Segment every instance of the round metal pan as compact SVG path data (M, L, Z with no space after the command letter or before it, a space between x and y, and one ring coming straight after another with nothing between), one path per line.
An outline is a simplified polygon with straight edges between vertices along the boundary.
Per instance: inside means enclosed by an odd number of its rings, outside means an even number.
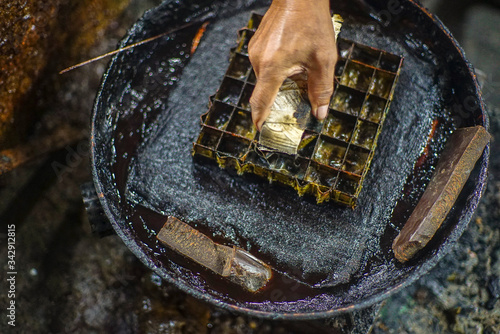
M487 117L476 78L461 49L445 27L415 1L399 1L388 7L381 1L335 1L331 6L346 19L341 37L404 56L405 61L391 107L378 142L378 146L355 210L328 203L319 206L309 198L300 198L291 190L277 185L233 175L215 166L194 164L191 157L191 146L199 130L199 116L207 110L208 97L216 92L228 63L229 51L236 41L236 31L245 25L252 10L264 12L267 1L167 1L148 12L130 30L120 45L125 46L167 31L173 31L165 37L115 56L109 66L96 99L92 120L92 164L95 186L102 205L116 232L137 257L164 279L192 295L222 307L264 317L304 319L327 317L373 304L413 282L430 269L453 247L471 219L485 186L489 152L487 147L450 213L435 237L415 259L402 265L395 260L391 244L421 196L447 139L455 128L477 125L487 126ZM268 286L258 293L248 293L161 245L155 237L169 214L177 217L219 242L243 248L273 267L275 274ZM197 49L193 39L199 40L201 23L211 22Z

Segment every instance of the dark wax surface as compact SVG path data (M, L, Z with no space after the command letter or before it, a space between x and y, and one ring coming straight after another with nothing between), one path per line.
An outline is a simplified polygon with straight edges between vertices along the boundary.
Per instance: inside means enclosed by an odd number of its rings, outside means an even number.
M200 125L199 116L207 110L208 97L216 92L228 64L229 50L235 43L237 30L245 25L250 13L244 12L211 25L200 47L184 70L182 77L169 99L169 109L159 117L158 128L140 149L136 162L132 165L129 183L130 198L161 212L165 215L173 215L184 221L205 223L214 233L237 245L274 260L274 265L285 271L298 267L305 277L314 276L310 284L330 285L348 282L351 276L378 251L378 241L389 220L392 208L428 134L425 129L438 111L431 103L439 99L436 88L417 93L403 90L411 80L420 85L433 88L431 79L424 70L412 79L406 68L411 69L417 60L407 57L391 109L368 177L355 210L328 203L317 205L313 201L298 197L295 192L283 187L236 177L216 167L201 167L193 165L191 154L192 142L196 140ZM349 37L356 37L348 33L354 29L346 21L342 34ZM416 98L422 102L416 109L413 103Z

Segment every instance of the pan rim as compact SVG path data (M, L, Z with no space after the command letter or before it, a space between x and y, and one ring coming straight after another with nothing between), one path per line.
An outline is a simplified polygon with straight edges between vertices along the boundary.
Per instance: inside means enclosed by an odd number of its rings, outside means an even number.
M245 306L240 306L215 298L211 294L198 291L183 281L177 280L169 274L165 268L157 266L154 262L137 243L134 239L129 229L122 228L117 218L120 217L119 213L113 211L114 207L106 197L100 173L97 168L97 156L95 140L97 133L96 125L99 103L103 96L103 88L108 80L108 76L112 67L118 59L118 55L112 58L102 79L100 87L94 103L91 120L90 150L90 160L94 184L101 206L117 234L132 252L142 263L169 283L197 298L224 309L262 318L278 320L310 320L326 318L349 312L366 308L382 301L404 288L410 285L427 273L450 251L455 243L448 243L438 250L432 258L422 264L414 275L410 276L403 282L382 293L365 298L361 298L358 302L341 307L325 311L302 312L298 313L290 312L263 311ZM472 65L466 58L463 50L449 31L438 18L415 0L407 0L407 2L415 7L429 17L450 40L467 67L474 86L474 91L479 99L482 116L481 120L487 130L489 127L488 116L477 78ZM489 143L480 158L481 168L479 177L480 181L474 189L475 196L469 200L472 210L467 211L462 225L457 225L448 237L457 240L463 233L467 227L481 198L485 191L490 149ZM126 45L131 37L130 30L121 42L122 46Z

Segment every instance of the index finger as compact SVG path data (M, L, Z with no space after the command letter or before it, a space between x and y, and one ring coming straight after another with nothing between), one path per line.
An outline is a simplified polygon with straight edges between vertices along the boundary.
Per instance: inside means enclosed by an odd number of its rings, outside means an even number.
M271 107L278 93L279 89L286 77L282 77L274 75L262 75L257 78L257 82L251 97L250 102L253 122L260 132L262 125L270 113L271 111Z

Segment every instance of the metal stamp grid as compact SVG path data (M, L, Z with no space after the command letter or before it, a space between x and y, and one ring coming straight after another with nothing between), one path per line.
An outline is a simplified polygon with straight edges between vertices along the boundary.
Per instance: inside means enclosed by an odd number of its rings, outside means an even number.
M283 153L263 154L258 147L258 133L252 122L249 100L255 85L256 78L248 58L248 43L261 19L260 15L252 14L248 26L239 33L238 45L231 54L230 63L222 83L212 101L208 112L202 116L202 127L198 138L193 147L193 154L207 157L216 161L222 167L236 169L239 174L247 172L292 186L301 195L308 193L316 196L318 203L329 200L354 207L373 156L377 141L390 104L403 61L402 57L340 38L338 40L339 59L335 70L335 90L330 103L328 117L320 122L312 117L303 134L295 156Z

